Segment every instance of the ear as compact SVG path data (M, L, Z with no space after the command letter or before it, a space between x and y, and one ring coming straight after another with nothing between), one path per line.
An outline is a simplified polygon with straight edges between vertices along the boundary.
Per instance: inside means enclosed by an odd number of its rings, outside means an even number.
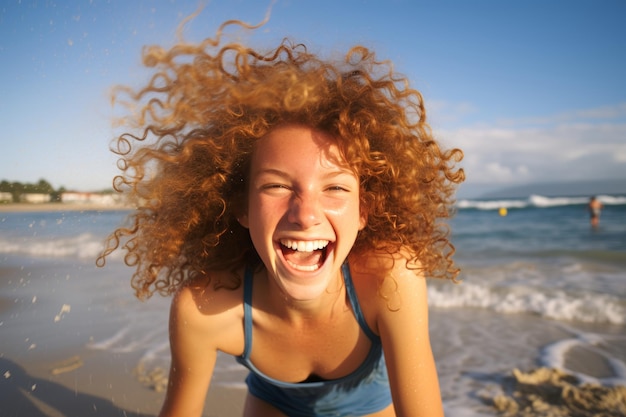
M368 215L367 211L363 208L360 209L359 227L359 231L363 230L367 224Z
M243 214L239 216L237 216L237 220L244 228L248 229L249 227L249 220L247 214Z

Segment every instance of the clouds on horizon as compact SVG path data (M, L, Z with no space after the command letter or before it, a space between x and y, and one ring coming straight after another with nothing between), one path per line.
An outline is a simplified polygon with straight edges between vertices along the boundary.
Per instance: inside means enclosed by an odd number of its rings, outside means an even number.
M466 172L468 184L516 185L534 182L544 182L626 178L626 103L587 109L579 109L547 116L500 120L490 123L480 122L466 123L458 122L472 117L479 111L474 106L467 104L453 106L437 102L433 107L436 135L447 147L458 147L464 151L465 157L462 164ZM456 126L452 128L445 128L445 124Z

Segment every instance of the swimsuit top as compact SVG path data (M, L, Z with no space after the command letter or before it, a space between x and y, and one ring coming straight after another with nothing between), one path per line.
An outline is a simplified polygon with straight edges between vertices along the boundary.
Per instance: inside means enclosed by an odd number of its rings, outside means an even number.
M247 266L244 279L244 323L245 345L243 355L236 357L237 361L249 369L250 373L246 380L250 393L277 408L290 417L360 416L367 415L386 408L392 402L387 373L380 337L373 333L367 324L362 313L351 278L349 267L346 261L342 266L342 270L348 297L357 321L362 330L372 343L369 353L363 363L354 371L348 375L337 379L310 382L290 383L274 379L260 372L249 359L252 346L252 295L253 271Z

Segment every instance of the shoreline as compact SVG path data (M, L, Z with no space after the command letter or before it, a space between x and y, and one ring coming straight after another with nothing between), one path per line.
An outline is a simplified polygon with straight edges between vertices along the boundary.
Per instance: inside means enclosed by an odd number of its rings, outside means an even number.
M75 211L108 211L129 210L133 210L133 207L124 205L111 205L92 203L8 203L6 204L0 204L0 213L41 212L52 212Z

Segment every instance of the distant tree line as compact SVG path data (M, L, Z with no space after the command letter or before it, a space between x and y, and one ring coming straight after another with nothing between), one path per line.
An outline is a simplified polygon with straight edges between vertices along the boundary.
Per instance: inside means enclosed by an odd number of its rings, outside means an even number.
M33 193L42 194L47 194L51 196L51 202L61 202L61 194L67 190L63 186L55 190L53 186L44 179L40 179L37 183L31 183L11 182L4 180L0 181L0 192L3 192L12 194L13 202L19 202L23 194Z

